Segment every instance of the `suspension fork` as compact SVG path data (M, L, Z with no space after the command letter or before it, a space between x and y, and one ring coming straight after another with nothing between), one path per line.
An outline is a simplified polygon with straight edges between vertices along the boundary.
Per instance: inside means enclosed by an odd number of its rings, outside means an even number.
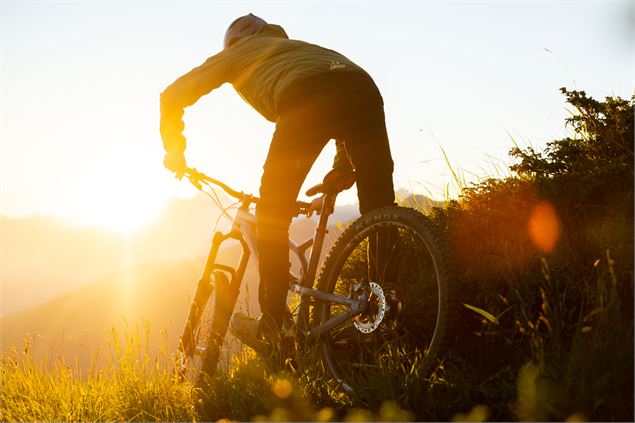
M209 299L212 293L214 288L211 277L214 270L220 270L226 272L231 276L228 309L233 312L240 288L250 255L250 251L242 233L237 230L232 230L228 233L224 234L219 231L214 233L210 250L202 275L198 283L194 298L192 302L181 338L182 347L187 354L191 354L194 347L192 340L193 330L199 319L203 308ZM216 262L219 250L222 243L231 239L238 240L242 248L240 260L237 268L221 264Z

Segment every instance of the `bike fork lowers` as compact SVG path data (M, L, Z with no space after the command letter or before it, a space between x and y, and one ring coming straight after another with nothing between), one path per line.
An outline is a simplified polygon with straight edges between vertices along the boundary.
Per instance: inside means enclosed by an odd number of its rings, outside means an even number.
M210 250L203 273L198 283L194 298L192 302L181 338L182 347L188 355L192 354L194 346L192 341L193 337L193 329L196 325L203 309L215 288L212 282L211 277L214 270L219 270L227 273L231 276L230 281L230 291L228 297L230 304L227 304L227 309L233 312L237 298L241 282L245 272L250 255L245 239L240 232L235 229L226 234L219 232L215 232L213 238ZM237 268L221 264L216 262L218 252L222 243L230 239L234 239L240 242L242 249L240 260Z

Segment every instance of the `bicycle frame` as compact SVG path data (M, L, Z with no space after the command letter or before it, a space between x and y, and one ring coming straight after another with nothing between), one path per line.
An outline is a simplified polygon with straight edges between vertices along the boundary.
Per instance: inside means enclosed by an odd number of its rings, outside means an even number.
M256 242L256 217L250 211L250 206L258 201L255 197L236 192L235 190L229 193L240 199L241 205L237 210L230 230L224 234L220 231L214 233L211 246L203 272L198 284L197 293L188 317L188 326L198 311L196 306L198 293L209 289L213 271L218 270L228 273L230 282L229 308L233 313L248 262L252 257L258 267L258 258ZM290 240L290 249L299 260L301 274L298 276L291 274L292 280L289 290L300 295L299 310L308 306L311 299L321 302L341 304L350 308L345 312L341 313L325 322L308 330L304 321L296 321L297 326L306 340L315 338L359 314L364 310L368 299L366 292L355 300L351 292L347 297L321 291L314 288L316 273L327 230L328 217L333 213L337 193L325 194L319 220L314 237L302 243L298 244ZM228 240L238 240L242 249L237 268L215 262L221 245ZM183 344L188 345L189 339L185 339ZM303 317L303 313L299 313L299 320ZM226 186L217 184L227 191ZM306 207L305 203L297 203ZM307 259L309 248L311 253Z

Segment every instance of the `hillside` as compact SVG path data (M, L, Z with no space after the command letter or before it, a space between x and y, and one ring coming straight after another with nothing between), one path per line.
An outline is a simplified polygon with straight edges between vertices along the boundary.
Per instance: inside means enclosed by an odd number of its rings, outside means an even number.
M73 292L32 308L15 313L0 320L2 350L5 351L13 345L22 346L22 339L27 333L33 336L35 357L64 355L68 357L77 357L83 366L89 364L98 347L103 348L107 346L107 330L115 325L120 331L127 321L131 326L146 321L152 324L152 347L159 346L159 329L166 328L170 341L175 339L185 319L190 299L197 282L203 259L155 264L144 264L104 277Z
M124 266L125 260L125 240L120 236L102 231L70 228L65 224L54 219L45 217L14 218L0 217L0 288L3 294L0 306L0 317L37 304L73 290L88 282Z
M60 296L108 274L142 263L191 259L205 254L218 213L202 193L190 200L174 199L170 201L157 221L132 237L99 229L75 227L54 217L35 216L24 218L14 218L0 217L0 288L3 294L0 310L0 317Z
M136 234L128 236L98 229L75 227L54 217L36 216L21 218L0 217L0 291L2 295L0 302L0 317L43 303L75 290L97 279L121 270L145 263L185 260L206 255L218 215L217 209L205 195L201 194L189 200L171 199L158 220ZM316 221L315 217L308 220L300 216L292 223L291 238L300 242L312 237ZM342 222L352 219L358 214L356 205L338 206L330 222ZM227 220L220 220L220 228L227 230Z

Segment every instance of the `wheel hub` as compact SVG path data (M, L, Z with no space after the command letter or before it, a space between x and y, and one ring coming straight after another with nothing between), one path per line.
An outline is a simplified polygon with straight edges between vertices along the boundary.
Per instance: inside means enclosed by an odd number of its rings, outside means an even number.
M383 320L389 307L387 303L386 297L380 285L374 282L369 282L370 294L366 309L358 318L358 320L354 322L354 326L361 332L367 334L372 332L378 328Z

